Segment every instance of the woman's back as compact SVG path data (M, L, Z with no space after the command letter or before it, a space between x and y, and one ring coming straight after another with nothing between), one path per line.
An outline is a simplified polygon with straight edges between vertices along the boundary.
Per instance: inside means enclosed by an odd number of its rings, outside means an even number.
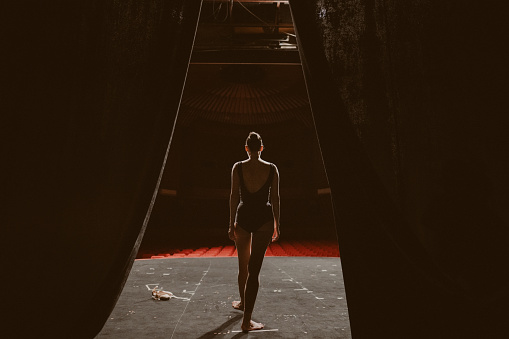
M264 186L269 178L271 171L272 164L263 160L259 159L252 159L250 160L242 161L241 164L242 169L239 173L239 175L242 175L241 181L243 181L244 185L248 192L253 193L257 192Z

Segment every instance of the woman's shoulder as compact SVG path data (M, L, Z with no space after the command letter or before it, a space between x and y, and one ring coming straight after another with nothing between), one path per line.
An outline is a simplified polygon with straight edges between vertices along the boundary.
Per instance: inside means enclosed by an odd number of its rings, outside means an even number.
M260 159L260 162L264 164L265 165L275 167L277 166L273 163Z
M232 167L232 172L237 172L241 166L242 162L243 161L237 161L239 162L235 162Z
M247 161L245 160L241 161L238 161L234 163L233 167L237 167L241 165Z
M273 163L262 160L263 162L266 166L270 166L271 168L271 173L274 173L275 176L279 175L278 169L276 165Z
M273 163L265 161L264 162L265 164L272 167L273 169L277 171L277 166Z

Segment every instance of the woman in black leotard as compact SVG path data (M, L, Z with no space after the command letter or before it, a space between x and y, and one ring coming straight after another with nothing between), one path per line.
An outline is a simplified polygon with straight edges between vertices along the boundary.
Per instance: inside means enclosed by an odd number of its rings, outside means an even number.
M235 309L244 310L244 315L241 327L243 331L258 330L264 328L263 324L252 321L251 318L259 286L259 275L266 250L271 241L277 241L279 237L279 174L276 166L261 159L260 155L263 149L262 139L258 133L251 132L247 138L245 149L250 159L235 164L232 169L231 181L229 237L236 242L239 265L238 280L240 301L235 301L231 304Z

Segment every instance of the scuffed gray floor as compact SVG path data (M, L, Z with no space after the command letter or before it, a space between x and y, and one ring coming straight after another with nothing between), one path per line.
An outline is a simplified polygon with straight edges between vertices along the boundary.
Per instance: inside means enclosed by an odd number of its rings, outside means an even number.
M260 278L261 283L253 315L253 320L264 323L265 327L264 331L243 333L239 330L243 312L232 309L231 304L232 300L238 300L237 275L237 257L216 258L193 258L140 260L135 262L122 294L114 310L97 339L114 338L138 339L145 338L278 338L351 338L345 294L340 262L339 258L305 257L266 257L264 263ZM172 292L177 298L173 298L168 301L156 301L152 299L150 289L156 286Z

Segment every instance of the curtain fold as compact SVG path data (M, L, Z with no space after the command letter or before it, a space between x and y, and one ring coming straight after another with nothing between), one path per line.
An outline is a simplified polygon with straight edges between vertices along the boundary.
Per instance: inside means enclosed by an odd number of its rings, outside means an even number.
M504 154L508 149L503 132L508 125L503 111L505 56L498 47L504 39L501 27L506 11L499 5L466 4L453 1L416 1L360 0L354 1L332 0L304 1L291 0L290 4L299 42L299 48L318 137L332 195L353 338L406 338L499 337L507 311L502 308L508 298L505 288L509 276L503 259L508 257L508 219L503 206L509 202L502 192L509 188L503 175L509 164Z
M5 271L15 279L11 290L4 292L3 305L8 312L3 320L15 337L92 338L99 332L117 301L136 255L154 200L176 118L201 7L201 0L183 1L147 0L143 1L105 1L30 3L12 5L5 19L9 41L8 57L9 61L8 145L5 160L9 165L5 183L7 240L2 252Z

